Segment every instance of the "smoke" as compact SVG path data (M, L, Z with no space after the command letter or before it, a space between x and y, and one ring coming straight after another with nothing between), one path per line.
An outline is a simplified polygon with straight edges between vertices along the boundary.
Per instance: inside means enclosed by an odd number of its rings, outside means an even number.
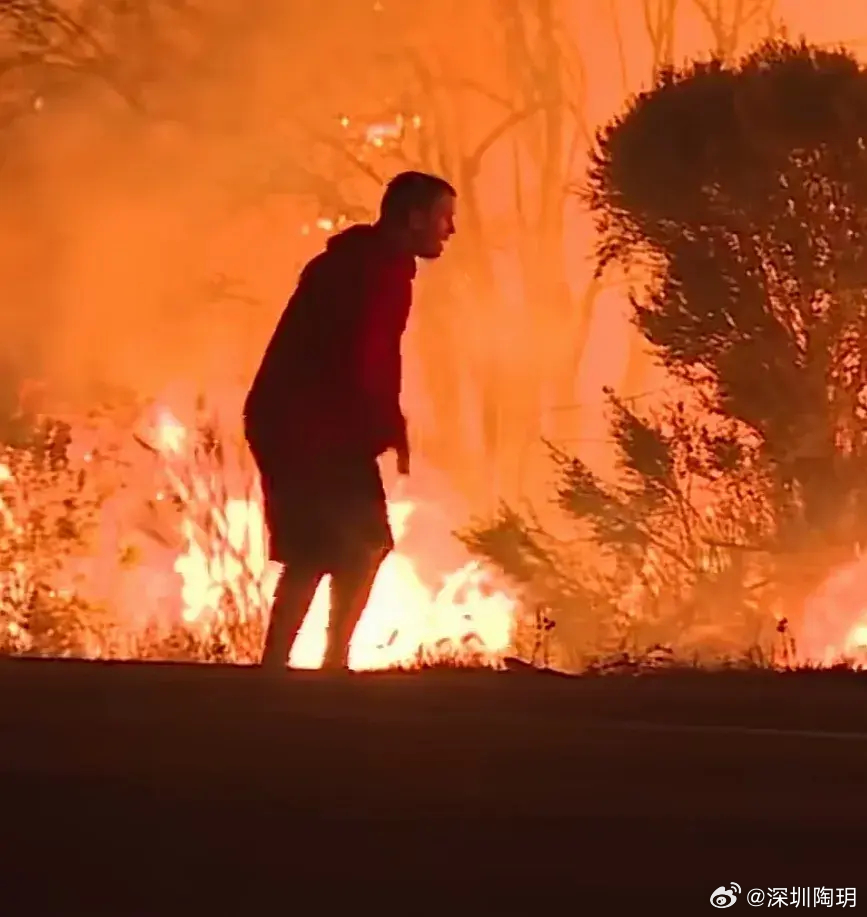
M119 70L100 82L92 80L87 62L73 58L61 92L53 89L51 67L34 68L20 95L18 118L0 137L0 388L31 377L46 381L55 399L82 406L104 391L157 395L181 377L192 387L213 387L216 375L249 376L250 353L242 352L237 331L259 307L243 346L252 352L260 343L293 282L300 244L298 207L283 203L281 278L262 278L273 263L257 264L253 246L225 247L252 207L267 215L256 146L274 146L274 130L263 137L263 115L291 74L284 64L282 81L268 69L282 38L248 17L244 29L229 28L242 13L240 3L224 4L194 37L195 55L185 45L188 35L167 32L158 36L160 46L172 46L154 60L154 35L106 34L97 35L131 74ZM243 291L231 293L215 281L236 274ZM150 59L151 75L139 74L130 62ZM300 49L293 46L292 71L298 71ZM253 277L252 291L243 287Z
M177 366L183 343L182 322L171 321L172 309L181 317L184 288L195 274L195 240L201 237L208 211L208 190L197 181L185 189L180 168L154 177L140 154L110 135L112 127L100 123L99 115L86 112L44 113L17 138L27 180L4 185L3 233L11 242L0 275L3 300L2 359L24 374L42 376L65 395L75 397L95 385L137 386L152 383Z

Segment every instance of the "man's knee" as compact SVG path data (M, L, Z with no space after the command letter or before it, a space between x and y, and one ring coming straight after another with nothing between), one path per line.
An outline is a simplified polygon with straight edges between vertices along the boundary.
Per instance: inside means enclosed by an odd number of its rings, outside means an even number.
M384 546L344 555L333 570L331 580L332 611L335 617L352 619L360 616L369 599L371 591L382 564L390 550Z
M311 565L286 565L281 572L275 589L272 606L272 619L303 617L312 601L319 583L325 573L317 566Z

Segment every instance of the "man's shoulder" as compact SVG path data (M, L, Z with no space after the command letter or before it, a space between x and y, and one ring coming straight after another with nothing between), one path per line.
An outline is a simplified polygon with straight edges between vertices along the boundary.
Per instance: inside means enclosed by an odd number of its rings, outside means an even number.
M330 286L343 280L358 277L360 271L365 268L365 259L359 258L356 254L338 249L325 248L308 261L302 270L299 279L299 286L326 284Z
M327 250L323 250L310 259L304 266L301 271L299 278L299 285L307 282L314 281L325 274L329 267L333 262L333 255Z
M386 254L372 246L365 249L359 246L328 246L307 262L302 270L293 300L298 301L322 297L344 301L349 300L365 300L383 295L388 296L411 297L412 281L415 275L415 260Z

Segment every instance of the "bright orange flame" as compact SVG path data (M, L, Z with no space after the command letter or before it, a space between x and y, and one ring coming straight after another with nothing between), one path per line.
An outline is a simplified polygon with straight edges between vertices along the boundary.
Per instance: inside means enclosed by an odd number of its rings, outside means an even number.
M797 636L798 659L804 664L827 666L845 662L862 669L867 663L867 554L834 571L806 602L800 632Z
M187 431L183 424L166 408L158 408L156 420L154 427L156 438L155 446L161 451L179 454L183 450L187 437Z

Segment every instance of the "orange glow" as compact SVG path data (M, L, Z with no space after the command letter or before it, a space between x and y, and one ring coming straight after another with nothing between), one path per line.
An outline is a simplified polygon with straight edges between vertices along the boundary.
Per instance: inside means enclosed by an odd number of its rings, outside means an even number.
M164 396L175 387L233 405L232 417L301 267L342 224L374 214L383 179L405 166L439 169L458 185L458 234L446 257L418 272L416 305L406 337L404 401L417 458L442 474L437 504L457 495L467 515L487 512L498 499L534 502L544 516L552 482L541 435L579 454L600 471L611 465L602 387L653 397L666 383L631 328L625 287L616 277L593 283L593 227L568 187L581 180L594 132L650 81L657 67L721 47L738 54L783 23L791 36L865 49L867 7L862 0L551 0L566 76L538 86L522 55L541 44L538 4L459 0L354 4L342 23L277 4L197 1L202 23L215 10L213 36L176 23L158 34L166 52L151 55L142 29L129 28L91 43L126 61L135 94L92 77L118 68L63 63L63 94L32 97L25 81L28 117L0 121L5 141L0 159L0 334L4 373L47 380L54 402L45 409L80 416L99 398L158 398L175 408L182 399ZM493 666L502 656L520 604L467 559L439 563L440 536L431 530L428 543L397 551L384 568L353 648L353 664L362 668L393 664L449 646ZM240 558L210 553L189 518L180 523L182 545L140 546L146 562L116 588L105 571L88 575L135 626L179 587L182 619L205 628L225 587L259 610L269 602L275 573L265 564L260 505L247 477L233 469L228 493L212 510ZM855 591L812 598L800 641L811 658L838 655L863 641L861 595L867 596L867 575L861 561L847 569ZM166 508L168 492L204 502L212 483L180 473L190 444L189 428L165 408L148 420L165 468L136 465L128 484ZM292 658L299 666L318 664L328 597L323 583ZM109 569L117 543L134 528L120 499L107 506L99 568ZM506 119L562 92L561 120L536 111L496 136ZM416 500L395 498L390 506L398 532L424 510ZM0 104L13 95L32 71L0 67ZM502 8L514 6L523 18L525 45L506 46L520 23L502 19ZM441 568L437 585L418 574L421 561ZM286 11L258 21L259 7ZM758 11L750 20L735 21L735 10ZM542 48L537 65L557 58ZM81 436L83 461L93 446ZM475 632L483 648L464 645Z
M823 666L846 663L862 668L867 664L867 554L833 572L805 603L803 619L796 635L796 645L800 663Z

